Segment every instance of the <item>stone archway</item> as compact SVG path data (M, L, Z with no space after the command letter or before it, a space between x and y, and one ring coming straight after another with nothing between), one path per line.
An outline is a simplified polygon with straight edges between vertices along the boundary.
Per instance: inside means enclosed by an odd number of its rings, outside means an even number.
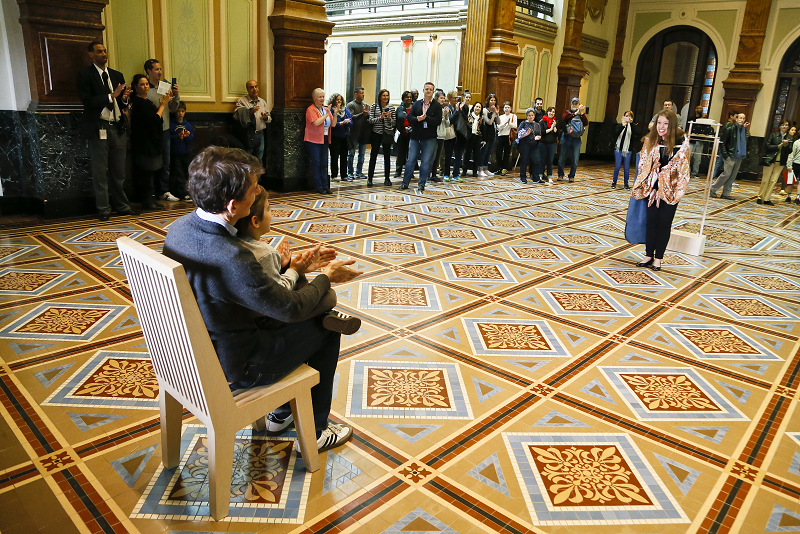
M785 52L779 66L779 72L773 95L770 120L767 127L767 135L779 126L780 122L785 119L795 126L800 126L800 100L798 96L800 92L800 36L792 44Z
M642 49L638 59L631 106L635 116L646 124L649 118L660 109L663 101L668 99L675 102L679 114L684 107L691 109L701 103L707 110L710 106L716 73L717 53L712 39L703 31L691 26L682 25L667 28L653 36Z

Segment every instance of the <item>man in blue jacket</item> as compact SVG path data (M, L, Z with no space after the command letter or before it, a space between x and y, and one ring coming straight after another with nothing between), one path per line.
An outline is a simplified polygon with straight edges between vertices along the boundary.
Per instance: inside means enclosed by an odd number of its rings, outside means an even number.
M418 182L419 191L423 192L428 178L431 172L433 161L437 147L437 129L442 120L442 106L432 98L436 86L431 82L426 82L423 91L423 98L414 102L408 114L407 119L412 128L408 157L405 167L403 182L399 189L408 189L410 180L414 170L414 164L421 155L419 184Z
M711 187L710 196L715 199L717 190L722 187L721 199L734 200L730 194L742 161L747 154L747 139L750 135L747 129L750 123L746 122L745 113L738 113L732 125L724 129L719 147L722 153L724 170Z
M189 192L198 209L176 220L170 227L164 245L164 254L183 265L203 319L231 389L249 388L274 383L303 363L319 371L321 380L311 391L318 447L322 451L341 445L352 436L351 427L328 422L333 385L339 354L340 334L324 328L320 317L303 320L327 294L331 283L347 282L362 273L349 267L354 261L327 261L332 255L316 247L310 252L321 273L300 290L289 290L268 276L249 249L236 236L235 222L248 215L260 189L258 178L265 170L255 157L242 150L211 146L202 151L189 166ZM275 434L286 430L293 420L288 403L268 415L267 430ZM265 316L287 324L271 329L261 328L256 324Z

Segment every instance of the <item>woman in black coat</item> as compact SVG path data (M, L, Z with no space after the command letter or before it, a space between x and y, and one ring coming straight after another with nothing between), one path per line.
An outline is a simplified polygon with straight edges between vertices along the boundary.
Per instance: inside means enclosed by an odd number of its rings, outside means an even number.
M159 109L155 107L147 98L150 87L148 80L144 75L138 74L133 77L134 96L131 100L130 135L133 158L137 175L142 203L145 209L157 209L162 206L154 199L154 185L153 181L155 172L162 168L162 146L163 112L172 95L171 91L161 97Z

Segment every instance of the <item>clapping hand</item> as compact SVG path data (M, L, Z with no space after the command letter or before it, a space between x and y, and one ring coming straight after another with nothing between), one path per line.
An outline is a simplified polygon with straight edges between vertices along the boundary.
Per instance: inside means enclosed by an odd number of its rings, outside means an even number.
M116 88L112 93L112 97L115 98L119 97L121 93L125 90L126 86L125 84L119 84Z
M319 271L327 266L332 261L336 258L337 253L333 248L322 245L317 245L310 250L312 253L312 262L307 271Z
M313 263L313 249L309 250L303 251L292 257L288 268L295 270L298 274L303 274L309 270L309 266Z
M277 248L281 258L281 267L284 268L290 264L291 258L291 250L287 240L284 239Z
M327 275L331 283L341 283L349 281L364 273L361 271L357 271L348 266L355 264L354 258L346 261L340 260L335 260L322 269L322 274Z
M537 141L541 139L541 135L537 136L535 136L535 140Z

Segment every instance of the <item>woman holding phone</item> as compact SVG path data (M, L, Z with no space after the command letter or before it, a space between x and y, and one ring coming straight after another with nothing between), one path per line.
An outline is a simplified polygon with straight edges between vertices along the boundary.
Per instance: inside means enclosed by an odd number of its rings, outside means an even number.
M396 125L396 109L389 104L390 94L387 89L380 89L377 102L371 106L368 120L372 127L370 156L367 186L372 186L379 148L383 148L385 180L383 184L391 187L392 183L389 177L391 164L391 147L394 141L394 133Z

